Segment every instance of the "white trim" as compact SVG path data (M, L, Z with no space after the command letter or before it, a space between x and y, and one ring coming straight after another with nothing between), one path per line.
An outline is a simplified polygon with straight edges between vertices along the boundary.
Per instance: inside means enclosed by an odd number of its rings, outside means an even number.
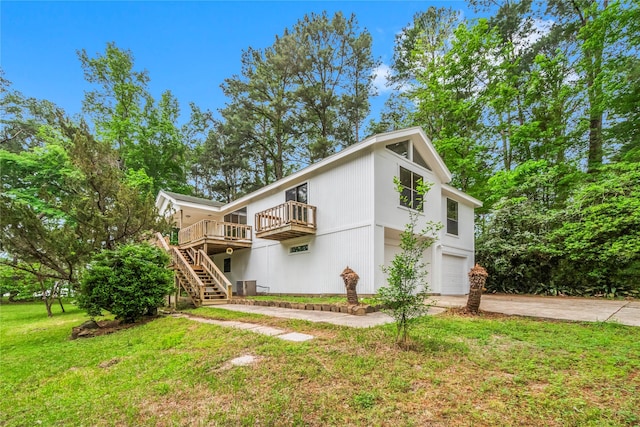
M443 183L441 192L443 196L449 197L456 201L460 202L464 204L471 205L475 208L483 207L483 203L479 200L447 184Z

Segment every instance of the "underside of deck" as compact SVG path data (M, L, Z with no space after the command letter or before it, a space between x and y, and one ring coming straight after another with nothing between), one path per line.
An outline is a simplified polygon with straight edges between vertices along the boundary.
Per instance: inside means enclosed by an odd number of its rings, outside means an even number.
M230 240L219 237L205 237L186 243L180 245L180 249L198 248L202 248L208 255L212 255L225 252L229 248L235 250L247 248L251 248L253 242L242 240Z
M316 234L316 229L305 225L287 224L280 227L256 233L256 237L266 239L282 241L294 238Z

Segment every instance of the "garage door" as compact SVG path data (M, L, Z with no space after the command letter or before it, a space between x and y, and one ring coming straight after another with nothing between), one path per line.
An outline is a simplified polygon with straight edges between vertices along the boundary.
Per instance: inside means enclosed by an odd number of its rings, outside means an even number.
M444 295L462 295L468 293L468 281L466 273L466 258L443 254L442 259L443 272L442 275L442 288L441 293Z

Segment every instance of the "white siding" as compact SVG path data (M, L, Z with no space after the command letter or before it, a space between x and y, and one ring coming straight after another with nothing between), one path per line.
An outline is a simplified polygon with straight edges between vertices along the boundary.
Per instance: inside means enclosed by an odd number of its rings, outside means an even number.
M418 225L421 229L426 221L441 221L440 211L441 207L441 186L432 172L412 162L397 155L381 146L375 153L375 195L376 223L388 227L399 229L403 229L409 217L408 208L400 206L399 197L394 182L394 177L399 176L399 170L401 166L422 176L425 182L431 182L433 186L426 196L424 203L424 212L419 214Z
M362 294L374 293L370 251L372 240L371 226L360 227L308 238L304 237L282 242L274 242L247 250L240 250L231 255L232 272L226 276L235 284L239 280L256 280L260 291L273 293L316 294L337 294L344 293L344 284L339 275L346 266L351 267L360 277L358 292ZM309 252L289 254L289 247L301 244L309 244ZM217 267L222 268L224 258L230 257L224 253L213 257Z
M247 207L248 221L253 226L256 213L285 202L285 190L305 182L308 184L308 204L317 207L317 228L315 236L301 237L281 242L255 238L251 250L237 250L232 256L232 272L226 276L234 283L240 280L256 280L260 291L274 293L327 294L344 293L344 284L339 275L346 266L351 267L360 277L358 292L364 294L374 293L373 240L373 216L372 153L364 152L350 161L340 164L332 164L330 169L325 169L318 174L277 189L257 200L252 201ZM289 247L309 243L309 252L289 254ZM215 263L221 268L226 254L215 256Z

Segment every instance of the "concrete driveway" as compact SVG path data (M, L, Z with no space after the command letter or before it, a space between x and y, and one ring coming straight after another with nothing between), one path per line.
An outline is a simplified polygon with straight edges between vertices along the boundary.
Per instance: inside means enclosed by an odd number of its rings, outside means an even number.
M635 326L640 326L640 301L610 300L591 298L551 297L511 295L497 295L487 294L482 296L480 309L486 311L514 315L574 321L605 322L615 322L626 325ZM444 308L466 306L467 296L434 296L430 300L435 302L435 306Z

